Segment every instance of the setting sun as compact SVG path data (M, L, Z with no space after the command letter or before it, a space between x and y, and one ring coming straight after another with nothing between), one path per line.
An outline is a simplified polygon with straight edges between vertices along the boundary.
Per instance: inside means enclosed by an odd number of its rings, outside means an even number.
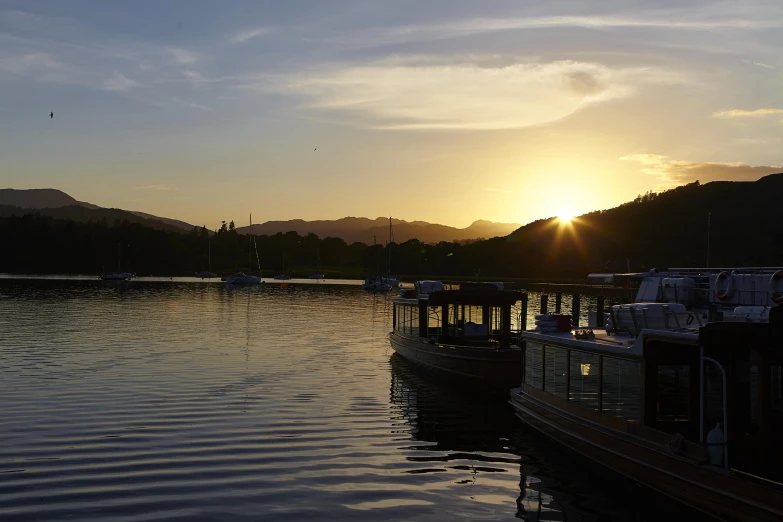
M558 220L562 223L567 223L571 221L574 217L574 213L569 211L563 210L558 213Z

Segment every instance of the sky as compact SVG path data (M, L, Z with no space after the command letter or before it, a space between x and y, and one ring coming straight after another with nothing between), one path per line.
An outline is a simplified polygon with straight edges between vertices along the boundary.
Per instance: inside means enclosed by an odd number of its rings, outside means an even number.
M0 188L56 188L96 205L142 211L214 228L223 220L252 221L388 216L464 227L479 219L516 223L613 207L650 190L658 191L697 180L752 180L783 169L783 8L780 0L582 1L361 0L277 1L4 1L0 2Z

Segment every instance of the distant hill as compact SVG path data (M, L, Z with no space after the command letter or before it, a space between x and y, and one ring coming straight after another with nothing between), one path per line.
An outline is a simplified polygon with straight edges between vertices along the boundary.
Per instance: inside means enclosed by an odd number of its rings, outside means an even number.
M783 219L781 201L783 197L783 173L766 176L754 182L715 181L702 185L696 182L658 194L650 193L612 209L584 214L564 226L555 218L536 221L520 228L510 234L504 246L496 244L494 248L502 250L518 266L513 272L499 265L494 269L500 273L514 273L518 275L583 277L591 271L616 270L625 271L629 263L632 270L680 267L705 267L708 261L707 248L709 235L709 266L783 266ZM480 250L490 249L490 245L481 245Z
M302 236L312 232L320 237L338 237L349 243L359 242L371 245L374 239L380 244L387 242L389 237L389 219L381 217L374 219L355 217L348 217L335 220L306 221L302 220L272 221L253 225L253 234L258 235L269 235L294 231ZM482 238L488 238L507 235L519 227L519 224L506 224L480 220L463 229L420 221L409 222L392 218L393 230L393 238L396 243L401 243L414 238L426 243L437 243L443 241L461 241ZM243 234L249 233L249 226L236 229Z
M182 231L190 231L195 227L182 221L160 217L137 211L127 211L119 209L106 209L90 203L79 201L62 191L55 189L0 189L0 214L4 217L29 213L33 211L46 216L85 222L90 220L99 221L105 217L110 223L117 219L128 221L132 223L140 223L158 229ZM97 210L97 212L85 212L81 209Z
M154 229L178 232L183 232L181 228L158 219L140 217L134 213L118 209L90 208L76 204L51 208L23 208L7 205L0 205L0 217L21 216L34 213L58 219L67 220L85 223L89 221L98 222L105 219L109 225L117 221L126 221L150 227Z
M0 205L30 209L47 208L56 208L77 205L88 208L94 209L101 208L96 205L78 201L66 193L56 189L0 189Z

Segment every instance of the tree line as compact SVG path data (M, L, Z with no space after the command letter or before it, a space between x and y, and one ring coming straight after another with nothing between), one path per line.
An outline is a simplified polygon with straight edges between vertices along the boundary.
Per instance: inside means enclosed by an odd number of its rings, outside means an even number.
M702 186L697 182L660 193L650 192L616 208L587 214L569 223L559 223L556 218L537 220L504 237L476 241L427 244L415 239L386 245L349 244L338 238L291 232L251 237L239 234L231 221L212 234L202 227L184 233L160 230L127 221L81 223L33 214L0 219L0 272L31 273L96 274L117 269L118 253L122 269L141 275L189 275L206 269L225 274L241 270L257 272L260 264L262 274L268 276L281 272L302 276L317 269L332 277L358 277L375 273L419 277L486 279L521 278L567 279L584 278L589 272L617 272L692 266L783 266L783 230L778 199L783 192L783 175L772 175L752 183L713 182Z

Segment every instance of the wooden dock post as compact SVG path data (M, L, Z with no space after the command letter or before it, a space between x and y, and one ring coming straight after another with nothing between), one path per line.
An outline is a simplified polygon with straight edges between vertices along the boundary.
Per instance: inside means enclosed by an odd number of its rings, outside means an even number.
M555 292L555 313L559 314L561 313L562 301L562 294L561 292L557 292L556 294Z
M579 327L580 305L580 294L576 293L572 295L572 320L574 329Z
M540 315L544 315L548 314L548 301L549 295L547 294L541 294Z
M602 328L604 325L604 296L600 294L597 298L597 311L596 324L598 328Z

